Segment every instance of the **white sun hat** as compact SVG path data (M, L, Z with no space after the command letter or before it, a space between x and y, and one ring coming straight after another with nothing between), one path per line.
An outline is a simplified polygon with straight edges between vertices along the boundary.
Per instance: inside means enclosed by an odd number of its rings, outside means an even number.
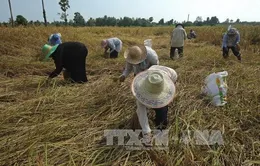
M169 67L164 66L160 65L153 65L147 70L160 70L164 72L170 77L174 84L177 80L178 76L175 70Z
M164 72L157 70L147 70L145 71L140 73L136 76L135 77L132 83L131 89L133 94L137 100L146 106L150 108L160 108L165 106L169 104L173 99L176 91L175 86L173 82L169 76Z
M127 62L133 64L138 64L142 62L146 59L147 55L147 51L145 47L146 46L131 46L133 47L130 47L124 52L124 56Z

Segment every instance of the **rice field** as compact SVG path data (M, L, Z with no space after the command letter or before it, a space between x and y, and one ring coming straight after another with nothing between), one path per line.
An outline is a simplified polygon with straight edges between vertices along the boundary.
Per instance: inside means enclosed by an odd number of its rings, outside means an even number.
M170 44L170 33L174 27L153 27L147 28L133 27L129 28L109 27L86 27L82 28L68 27L26 27L8 28L0 27L0 133L0 165L106 165L186 165L211 165L217 166L224 165L245 166L260 165L260 41L260 26L238 26L241 36L241 42L242 64L230 53L229 59L223 59L221 49L221 38L227 27L216 26L216 27L186 27L187 34L191 28L195 30L198 36L196 40L185 40L184 57L174 61L169 58ZM174 101L170 105L168 116L169 120L169 138L178 138L169 140L168 150L162 150L154 148L148 150L128 150L122 145L107 146L103 131L110 129L131 129L131 121L136 109L135 100L131 92L130 87L133 75L129 76L122 84L117 79L121 74L125 64L123 53L128 46L142 44L145 39L152 39L154 49L158 54L161 65L165 65L175 69L178 74L177 89L177 95ZM46 84L45 80L55 67L53 61L47 62L38 61L41 56L41 48L46 42L50 33L61 32L63 41L79 41L85 43L89 50L86 63L89 82L81 85L75 84L66 84L61 75ZM227 71L228 96L228 104L223 107L213 107L206 98L200 95L204 79L212 72ZM188 130L194 131L199 130L218 130L222 134L224 145L197 145L191 142L187 144L180 140L181 134ZM105 59L100 44L101 39L118 36L123 42L123 49L118 59ZM150 124L152 128L154 113L151 109L149 113Z

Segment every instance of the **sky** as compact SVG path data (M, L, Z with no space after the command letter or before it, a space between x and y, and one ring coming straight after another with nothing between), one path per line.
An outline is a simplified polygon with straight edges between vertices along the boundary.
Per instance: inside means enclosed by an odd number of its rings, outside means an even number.
M197 16L201 16L204 21L208 17L217 16L221 22L225 21L227 18L235 20L239 18L242 21L260 21L260 0L248 0L244 1L240 0L168 0L70 0L69 2L71 7L68 11L69 19L73 19L75 12L80 12L87 21L90 17L94 18L101 17L105 15L118 18L126 16L129 17L140 18L146 18L153 17L155 22L158 22L162 17L166 21L173 19L178 22L187 21L189 14L189 21L195 21ZM28 20L38 20L43 21L41 0L11 0L14 19L18 15L23 15ZM47 19L49 22L56 21L60 21L59 15L57 13L61 12L60 7L58 4L59 0L44 0ZM10 17L10 13L8 4L8 0L0 0L0 22L7 21Z

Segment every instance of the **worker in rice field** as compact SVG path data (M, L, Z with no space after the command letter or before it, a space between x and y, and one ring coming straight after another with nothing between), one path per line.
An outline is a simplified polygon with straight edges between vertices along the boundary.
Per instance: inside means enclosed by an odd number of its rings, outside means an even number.
M134 46L130 47L124 52L124 56L126 60L125 70L123 72L119 79L122 83L131 72L134 72L134 75L138 74L138 73L143 71L146 70L153 65L158 65L159 63L158 55L157 54L151 47L145 46Z
M188 37L190 39L194 38L194 40L197 36L194 30L191 29Z
M122 41L118 38L114 37L114 38L105 39L101 41L101 47L105 49L104 53L105 57L108 53L109 55L109 57L112 58L117 58L120 51L121 51L122 47ZM109 49L109 54L108 52Z
M136 110L139 122L142 129L142 133L143 137L141 141L144 145L149 147L153 145L152 135L147 114L147 109L150 108L154 110L156 115L155 120L155 124L157 129L162 130L167 127L168 120L167 116L168 112L168 105L173 99L175 95L175 83L177 79L177 74L174 70L170 68L165 66L154 65L147 70L138 74L134 79L131 88L132 92L136 99L137 106L137 110Z
M235 28L229 27L228 31L224 34L223 39L222 47L223 53L223 57L226 58L227 58L229 53L229 49L231 49L233 53L237 58L240 62L241 60L240 48L239 44L240 40L240 35L239 31Z
M56 45L57 44L61 44L62 43L61 38L61 34L59 33L54 33L56 34L51 34L48 39L48 44L52 46Z
M64 42L64 43L53 46L46 44L43 46L42 51L45 57L45 60L47 60L51 57L54 61L56 68L49 76L49 78L53 78L57 76L64 70L63 72L63 76L65 80L70 80L71 82L82 83L87 82L86 69L86 58L88 54L88 50L86 46L82 43L78 42Z
M158 57L157 53L150 47L141 45L143 46L134 46L130 47L124 52L124 56L126 60L126 63L125 68L122 74L119 78L120 82L123 82L129 75L129 74L133 72L135 77L138 73L139 73L148 69L152 66L154 65L158 65L159 63ZM132 117L137 117L137 113Z
M175 53L174 55L176 48L178 51L179 57L183 57L184 40L186 40L187 36L187 34L185 30L183 25L181 24L177 24L171 35L171 40L170 38L171 43L170 56L171 59L175 59L174 58Z

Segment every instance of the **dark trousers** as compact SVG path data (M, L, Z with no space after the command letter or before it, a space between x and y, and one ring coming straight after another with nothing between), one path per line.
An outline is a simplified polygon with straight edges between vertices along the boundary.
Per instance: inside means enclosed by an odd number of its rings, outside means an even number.
M228 57L229 53L229 49L231 49L234 55L240 60L241 60L241 58L240 53L235 46L231 46L233 47L223 47L223 57L226 58Z
M72 82L81 83L87 82L88 80L86 74L86 72L72 72L71 75Z
M181 58L183 55L183 47L171 47L170 52L170 57L173 58L174 56L175 50L178 49L178 53Z
M118 52L115 50L110 53L110 58L117 58L118 56Z
M156 115L155 120L155 124L157 128L158 129L163 130L161 129L166 129L168 123L167 119L168 109L168 104L167 106L160 108L154 108Z
M72 83L76 82L77 83L83 83L88 81L87 78L86 73L84 72L69 72L66 70L64 70L63 73L64 80L69 81Z

